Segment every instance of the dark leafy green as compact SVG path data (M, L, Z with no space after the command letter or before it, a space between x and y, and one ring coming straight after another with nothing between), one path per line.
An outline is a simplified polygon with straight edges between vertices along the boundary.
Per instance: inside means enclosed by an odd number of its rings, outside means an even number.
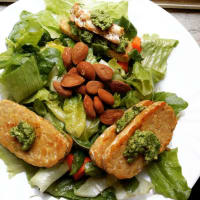
M176 114L177 114L188 107L188 103L186 101L179 97L174 93L164 92L158 92L153 95L153 100L156 101L164 101L173 108Z
M133 50L132 51L128 53L130 59L131 59L136 62L141 62L143 59L140 53L135 49Z
M96 166L96 164L95 166L93 162L89 162L85 164L85 175L86 175L94 177L100 177L104 175L106 173L101 169Z
M138 188L139 184L139 182L136 177L132 177L134 178L128 179L120 180L120 183L127 192L132 193Z
M73 175L79 170L83 163L85 158L85 155L83 151L79 150L75 150L74 154L72 155L74 155L71 169L70 174L71 175Z
M45 104L43 102L38 99L36 99L33 104L33 108L35 112L41 116L43 116L43 117L47 114L47 110Z
M102 192L99 196L92 198L86 198L77 196L74 194L74 190L79 188L85 181L85 179L81 179L80 181L75 181L72 179L66 176L63 177L51 185L47 190L48 193L55 197L61 197L68 198L72 200L116 200L116 198L113 189L109 188Z
M182 170L177 157L177 147L176 149L172 149L168 151L166 151L160 155L158 161L154 161L148 166L147 171L151 179L157 193L164 195L166 197L171 198L177 200L186 200L190 197L191 190L188 186L186 181L182 174Z
M48 47L43 50L37 55L38 66L40 73L44 75L48 75L53 68L55 66L56 66L58 70L58 74L59 76L62 75L65 70L62 59L61 54L61 53L58 49L49 47Z
M120 19L116 20L115 19L115 23L124 28L124 33L125 31L124 37L128 38L130 40L134 38L137 34L137 31L133 24L125 17L123 15Z

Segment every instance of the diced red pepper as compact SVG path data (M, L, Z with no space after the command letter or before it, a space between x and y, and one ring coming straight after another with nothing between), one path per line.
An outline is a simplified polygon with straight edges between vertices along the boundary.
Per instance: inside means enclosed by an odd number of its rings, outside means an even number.
M73 154L68 154L67 158L66 158L69 169L70 171L71 169L74 157Z
M132 48L138 50L136 51L141 52L142 48L141 47L141 38L140 38L137 36L133 39L132 44Z
M80 169L77 171L79 172L77 172L73 175L74 179L74 180L78 180L79 179L84 175L85 171L85 164L92 161L91 160L89 157L86 157L84 160L84 162Z
M117 63L122 67L122 70L123 68L126 73L128 72L128 62L122 62L118 61Z

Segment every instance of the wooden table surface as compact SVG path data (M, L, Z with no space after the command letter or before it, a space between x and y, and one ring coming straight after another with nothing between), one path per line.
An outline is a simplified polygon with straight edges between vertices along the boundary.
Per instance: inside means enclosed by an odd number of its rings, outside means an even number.
M200 11L198 10L190 10L166 9L166 10L174 16L191 34L200 46ZM197 196L200 192L199 190L200 186L200 178L197 183L195 185L193 189L193 191L189 200L195 200ZM6 8L9 4L7 3L0 3L0 11Z

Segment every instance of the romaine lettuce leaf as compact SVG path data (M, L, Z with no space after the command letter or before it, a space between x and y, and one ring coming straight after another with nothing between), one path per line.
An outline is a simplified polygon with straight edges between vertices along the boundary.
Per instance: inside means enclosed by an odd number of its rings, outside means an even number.
M21 159L18 158L13 154L5 148L4 147L0 145L0 160L1 158L7 167L7 171L10 179L11 178L13 177L17 174L22 172L26 172L26 177L27 175L28 180L35 174L38 169L38 168L28 164Z
M176 149L172 149L168 151L166 151L161 154L160 155L158 160L153 162L148 166L147 171L150 177L157 193L164 195L166 197L171 198L177 200L186 200L189 198L191 191L192 190L188 187L187 182L183 176L182 173L181 167L178 161L177 154L177 147Z
M131 75L126 79L126 83L133 86L134 87L144 96L146 96L152 94L154 87L154 85L151 71L150 71L142 66L139 62L136 62L133 67L133 69Z
M42 27L35 18L22 18L20 21L15 24L11 32L8 37L8 39L12 41L15 49L19 50L21 48L25 45L35 47L33 48L38 48L38 44L44 33L44 29Z
M163 79L165 75L167 67L167 60L171 53L174 48L178 45L178 41L177 40L169 39L162 39L155 35L150 36L150 35L147 34L143 36L142 45L142 50L141 54L144 59L143 58L142 65L143 67L148 69L151 71L153 78L154 83L156 83Z
M10 72L3 73L1 80L2 83L7 89L14 99L15 101L19 102L23 100L28 97L41 88L42 88L43 84L38 69L35 58L33 56L26 59L25 60L25 61L21 66L14 70Z
M99 124L100 122L98 118L97 118L93 120L87 119L86 122L86 126L84 131L83 134L82 134L80 139L86 141L88 141L91 137L92 136L96 133L98 132Z
M153 95L153 100L156 101L164 101L173 108L176 114L176 115L180 112L188 107L188 103L184 100L176 95L175 93L165 92L158 92Z
M46 47L39 53L37 55L38 69L39 67L40 74L46 76L46 80L48 78L48 74L50 73L54 66L56 66L58 70L58 75L61 76L65 70L65 67L64 67L61 55L61 52L56 48Z
M78 138L82 135L85 129L86 125L86 114L83 105L83 103L81 95L76 95L78 96L74 96L65 100L63 108L66 115L65 124L65 128L68 133Z

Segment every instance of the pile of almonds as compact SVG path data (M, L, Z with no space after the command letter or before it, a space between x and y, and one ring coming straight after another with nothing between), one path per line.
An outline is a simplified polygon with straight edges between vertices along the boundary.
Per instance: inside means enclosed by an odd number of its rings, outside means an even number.
M88 118L94 119L98 115L100 116L100 120L103 124L110 125L117 121L123 115L124 111L121 109L105 109L105 107L112 106L114 103L114 98L112 94L115 92L122 93L126 93L131 89L129 85L121 81L112 80L113 72L111 68L106 65L97 63L94 64L84 61L88 54L88 46L82 42L77 42L73 48L69 47L65 47L64 51L62 55L63 62L68 72L64 75L61 81L54 81L53 84L54 87L57 92L64 97L71 97L73 91L81 94L84 96L83 104ZM109 89L112 93L108 92L106 89Z

